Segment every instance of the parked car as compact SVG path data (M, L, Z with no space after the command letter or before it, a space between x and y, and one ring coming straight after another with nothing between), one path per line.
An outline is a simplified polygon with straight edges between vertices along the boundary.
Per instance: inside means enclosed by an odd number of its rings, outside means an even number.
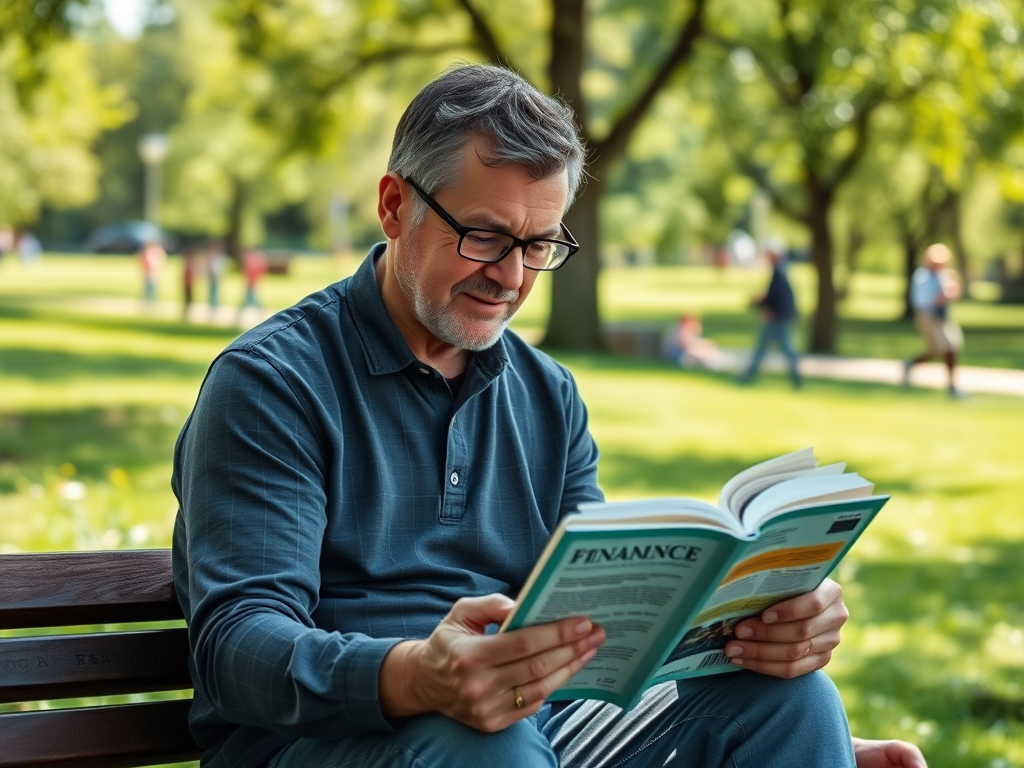
M90 235L86 242L85 250L96 253L115 253L134 254L145 244L154 240L161 243L166 250L171 251L174 244L171 237L157 225L147 221L131 220L114 223L103 227Z

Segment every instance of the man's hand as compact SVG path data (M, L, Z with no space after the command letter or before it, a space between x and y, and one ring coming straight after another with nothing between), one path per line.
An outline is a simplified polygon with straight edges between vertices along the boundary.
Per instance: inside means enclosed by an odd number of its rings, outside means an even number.
M758 672L784 678L792 678L820 669L827 664L834 649L840 642L840 629L849 617L839 584L827 579L813 591L771 606L761 616L744 620L737 625L736 638L725 645L725 652L736 665Z
M385 716L396 718L436 711L483 732L496 732L538 711L546 698L588 662L606 637L603 630L580 616L494 635L485 635L487 625L502 623L515 604L501 594L483 597L460 599L427 640L399 642L386 656L380 671L380 701Z
M857 768L927 768L927 764L920 750L912 744L903 741L893 740L882 741L861 739L854 737L853 742Z

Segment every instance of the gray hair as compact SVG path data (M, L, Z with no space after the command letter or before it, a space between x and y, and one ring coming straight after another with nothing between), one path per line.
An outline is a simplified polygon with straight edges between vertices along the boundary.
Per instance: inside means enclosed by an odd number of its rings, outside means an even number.
M459 168L456 159L464 145L477 135L487 143L487 155L480 160L486 165L495 166L511 163L522 165L534 179L543 179L567 170L569 183L567 206L575 199L584 175L585 150L578 133L571 108L560 100L546 96L517 74L505 68L488 65L464 65L449 70L425 86L409 105L397 126L388 168L405 178L411 178L429 194L433 195L455 182ZM414 199L413 218L417 222L425 215L426 205L417 195Z

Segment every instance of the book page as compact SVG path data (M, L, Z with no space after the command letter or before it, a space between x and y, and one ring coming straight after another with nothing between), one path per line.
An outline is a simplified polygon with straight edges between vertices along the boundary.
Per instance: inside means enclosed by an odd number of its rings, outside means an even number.
M763 461L738 473L723 486L719 498L719 507L724 510L737 511L741 508L737 506L731 501L743 487L762 478L770 478L778 475L814 469L818 465L812 448L806 448L801 450Z
M627 707L638 698L687 619L696 612L716 584L719 573L730 560L736 541L732 536L708 527L659 526L648 530L631 526L600 526L590 525L567 527L545 561L538 563L539 573L532 574L502 632L571 616L585 616L604 628L608 638L595 657L550 699L597 698Z
M735 560L709 600L686 631L655 677L654 682L738 670L723 653L724 644L734 637L735 626L744 619L761 613L769 607L791 597L811 591L824 580L885 503L889 496L875 496L792 510L773 519L761 529L757 538L742 543Z
M734 531L741 532L736 520L722 510L707 502L686 498L655 498L643 500L624 502L588 502L579 505L579 512L568 518L574 526L593 523L604 525L611 523L626 525L660 523L701 523Z
M838 475L813 475L785 480L763 491L750 502L744 511L744 527L753 531L767 520L782 511L800 506L848 498L864 497L870 495L873 489L873 484L855 473L847 473Z
M738 518L746 523L748 517L745 513L748 505L764 491L783 481L804 477L842 475L845 469L845 462L835 464L756 478L745 484L736 488L730 497L722 502L729 504L728 509Z

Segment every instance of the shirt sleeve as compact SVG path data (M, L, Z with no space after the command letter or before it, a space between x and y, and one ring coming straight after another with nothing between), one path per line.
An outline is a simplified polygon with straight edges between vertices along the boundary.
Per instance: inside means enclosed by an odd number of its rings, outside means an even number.
M400 638L385 639L320 630L311 617L318 604L321 543L325 528L325 441L302 406L302 398L270 362L244 350L225 353L212 367L176 450L174 488L181 504L180 522L186 535L188 626L196 677L212 707L225 719L290 735L331 739L392 728L379 709L378 680L382 660Z
M941 288L940 284L931 271L923 267L918 267L912 275L911 284L911 304L915 310L926 310L934 307Z
M560 517L575 511L580 503L592 501L604 501L604 495L598 484L598 469L599 453L597 445L589 430L588 413L575 381L567 369L568 393L565 409L568 432L568 453L560 513Z

